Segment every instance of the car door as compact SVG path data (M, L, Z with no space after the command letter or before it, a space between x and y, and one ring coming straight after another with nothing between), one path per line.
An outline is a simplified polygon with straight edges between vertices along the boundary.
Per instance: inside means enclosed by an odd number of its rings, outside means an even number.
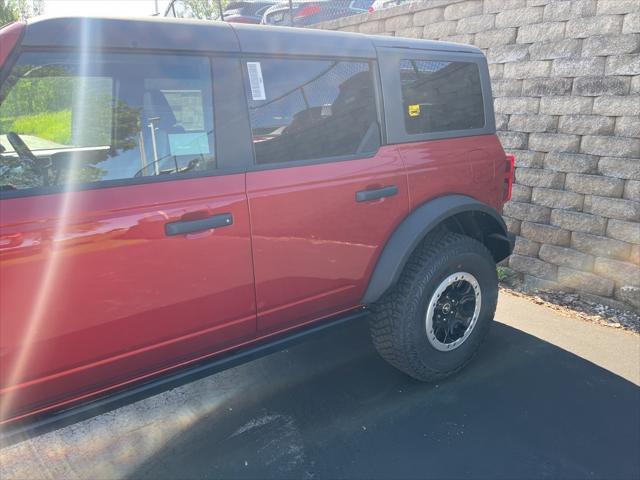
M253 250L258 314L258 331L262 333L285 329L351 309L360 305L367 281L386 239L408 211L407 185L402 162L394 146L381 146L375 64L369 60L278 58L247 58L244 63L245 79L253 137L256 166L247 175L247 192L251 214Z
M221 351L255 336L256 313L244 171L232 168L229 146L215 139L233 138L234 120L214 121L212 96L214 89L222 104L234 95L224 89L237 83L231 66L239 72L239 60L216 59L213 90L210 59L204 56L114 53L92 54L90 60L73 52L24 52L13 67L13 80L4 84L0 105L1 183L0 216L0 372L1 416L5 419L83 398Z

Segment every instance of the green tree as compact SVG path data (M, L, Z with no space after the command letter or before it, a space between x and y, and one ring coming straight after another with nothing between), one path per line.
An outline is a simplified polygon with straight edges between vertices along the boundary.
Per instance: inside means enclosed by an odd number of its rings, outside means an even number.
M227 3L227 0L219 0L222 1L219 6L218 0L175 0L173 4L173 9L175 12L175 16L181 18L192 18L212 20L216 20L220 18L220 6L221 4L223 11Z
M40 15L44 13L44 0L0 0L0 26L19 20L26 20L30 17Z
M0 0L0 27L7 24L15 21L19 19L20 15L19 11L16 4L14 0Z
M44 0L16 0L18 10L20 15L20 19L24 21L31 17L40 15L44 13Z
M43 15L44 13L44 0L31 0L31 4L32 14L34 16Z

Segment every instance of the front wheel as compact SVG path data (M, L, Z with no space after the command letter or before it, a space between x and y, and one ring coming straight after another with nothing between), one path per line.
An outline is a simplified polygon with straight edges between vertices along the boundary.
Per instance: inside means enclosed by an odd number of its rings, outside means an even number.
M494 317L497 302L498 284L495 263L490 253L483 244L467 236L441 231L428 236L412 255L402 273L397 285L372 307L371 333L374 345L383 358L402 371L419 380L431 381L451 375L463 368L473 356L482 342Z

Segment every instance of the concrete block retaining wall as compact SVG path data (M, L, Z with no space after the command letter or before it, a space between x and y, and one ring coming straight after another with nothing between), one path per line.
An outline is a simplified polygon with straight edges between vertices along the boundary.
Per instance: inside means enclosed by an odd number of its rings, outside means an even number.
M512 201L505 206L504 215L510 230L518 236L514 254L509 261L509 267L521 274L528 287L577 291L594 300L619 306L621 301L640 310L640 0L425 0L384 10L323 23L318 28L469 43L484 49L490 65L497 125L504 149L516 155L516 181Z

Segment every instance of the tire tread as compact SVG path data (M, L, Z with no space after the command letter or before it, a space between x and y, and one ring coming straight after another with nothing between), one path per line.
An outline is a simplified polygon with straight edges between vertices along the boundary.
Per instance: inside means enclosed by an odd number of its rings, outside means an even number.
M376 349L383 358L398 369L421 381L435 381L454 374L464 368L477 352L477 346L469 357L455 369L448 371L440 371L427 366L417 358L418 353L413 351L406 337L405 312L412 309L406 307L420 301L421 293L420 286L426 282L425 277L431 277L436 273L437 269L447 258L459 251L475 251L492 259L490 252L484 245L473 238L443 230L439 230L428 235L414 251L407 262L396 285L372 306L372 313L370 321L370 331L372 340ZM491 322L485 322L480 333L481 337L485 336Z

